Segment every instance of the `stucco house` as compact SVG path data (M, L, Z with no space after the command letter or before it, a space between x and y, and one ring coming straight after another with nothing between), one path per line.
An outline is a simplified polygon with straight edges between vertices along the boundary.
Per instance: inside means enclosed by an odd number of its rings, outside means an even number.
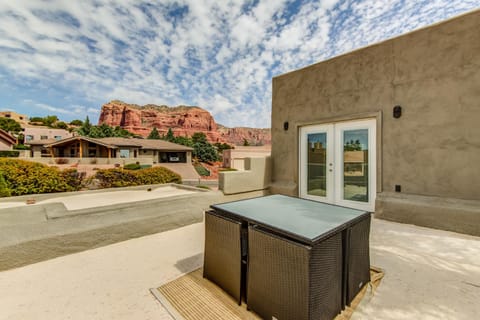
M39 144L34 141L43 141L44 145L48 141L65 139L73 136L74 134L64 129L51 128L42 126L33 126L25 125L23 132L25 139L25 144L30 144L33 140L33 144Z
M480 12L477 10L455 18L273 78L272 115L272 177L271 192L290 195L375 212L376 216L391 220L466 233L480 236Z
M17 139L9 133L6 131L2 129L0 129L0 151L12 150L14 145L17 143Z
M93 163L104 164L121 163L125 164L129 163L138 162L144 164L167 163L191 163L192 148L187 147L162 140L155 140L132 138L92 138L80 136L76 136L59 140L31 141L28 143L31 147L31 157L37 159L66 159L62 162L81 163Z
M17 113L13 111L0 111L0 117L3 117L12 119L18 122L22 125L26 125L28 123L28 119L29 119L27 115Z
M245 162L246 158L253 157L269 157L271 152L271 148L270 144L265 146L236 146L232 149L223 150L222 155L223 160L222 165L225 168L233 168L239 170L245 170Z

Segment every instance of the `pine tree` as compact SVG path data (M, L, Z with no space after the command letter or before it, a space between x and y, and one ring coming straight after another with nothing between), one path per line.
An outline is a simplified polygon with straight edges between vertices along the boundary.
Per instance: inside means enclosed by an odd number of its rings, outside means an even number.
M147 139L161 139L160 135L156 127L154 127L148 136Z
M166 137L165 135L165 140L170 142L174 142L175 141L175 137L171 128L169 128Z

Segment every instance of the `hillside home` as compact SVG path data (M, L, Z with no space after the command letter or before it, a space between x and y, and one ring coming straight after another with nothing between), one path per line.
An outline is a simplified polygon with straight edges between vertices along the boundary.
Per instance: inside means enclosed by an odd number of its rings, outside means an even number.
M12 119L16 121L22 125L24 125L28 123L28 116L21 114L19 114L13 111L0 111L0 117L3 117Z
M57 129L40 126L28 126L28 125L24 127L25 144L34 144L38 145L43 143L44 145L48 141L54 141L63 139L68 138L73 136L73 133L63 129Z
M45 144L39 143L39 140L30 142L32 158L52 158L57 159L59 158L66 159L62 162L79 163L118 163L120 159L123 164L127 163L138 162L144 164L167 163L191 163L192 148L187 147L162 140L154 140L131 138L92 138L80 136L76 136L56 141L46 140Z
M480 32L480 10L422 29L273 78L272 117L272 193L285 194L375 212L376 216L391 220L466 233L480 235Z
M2 129L0 129L0 151L12 150L14 145L17 143L17 139L6 131Z

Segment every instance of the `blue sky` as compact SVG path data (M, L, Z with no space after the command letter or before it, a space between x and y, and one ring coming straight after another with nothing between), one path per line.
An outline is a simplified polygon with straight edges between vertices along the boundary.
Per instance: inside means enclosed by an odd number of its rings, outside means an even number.
M18 0L0 0L0 110L11 110L33 116L55 114L64 120L83 119L88 115L92 122L97 122L101 105L116 98L134 104L197 105L209 110L219 123L229 126L269 127L271 112L271 78L277 75L456 16L480 7L480 0L399 0L251 1L185 0L181 1L103 0L62 1Z

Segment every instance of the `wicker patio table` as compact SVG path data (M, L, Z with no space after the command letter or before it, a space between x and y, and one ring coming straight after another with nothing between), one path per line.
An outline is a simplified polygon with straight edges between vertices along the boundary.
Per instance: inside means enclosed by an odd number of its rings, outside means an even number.
M265 319L333 319L353 298L370 279L369 244L370 216L368 212L282 195L274 195L263 197L212 205L213 212L206 214L232 223L230 228L226 227L224 222L218 236L212 230L211 218L206 218L205 268L215 262L217 272L210 271L203 274L208 278L217 279L222 278L219 274L234 265L236 278L224 281L227 285L214 281L228 292L232 292L230 283L234 282L237 289L233 295L237 299L242 290L248 307ZM224 246L233 241L232 250L220 250L224 256L217 256L215 248ZM246 264L245 272L238 271L243 259ZM223 238L230 233L230 241Z

